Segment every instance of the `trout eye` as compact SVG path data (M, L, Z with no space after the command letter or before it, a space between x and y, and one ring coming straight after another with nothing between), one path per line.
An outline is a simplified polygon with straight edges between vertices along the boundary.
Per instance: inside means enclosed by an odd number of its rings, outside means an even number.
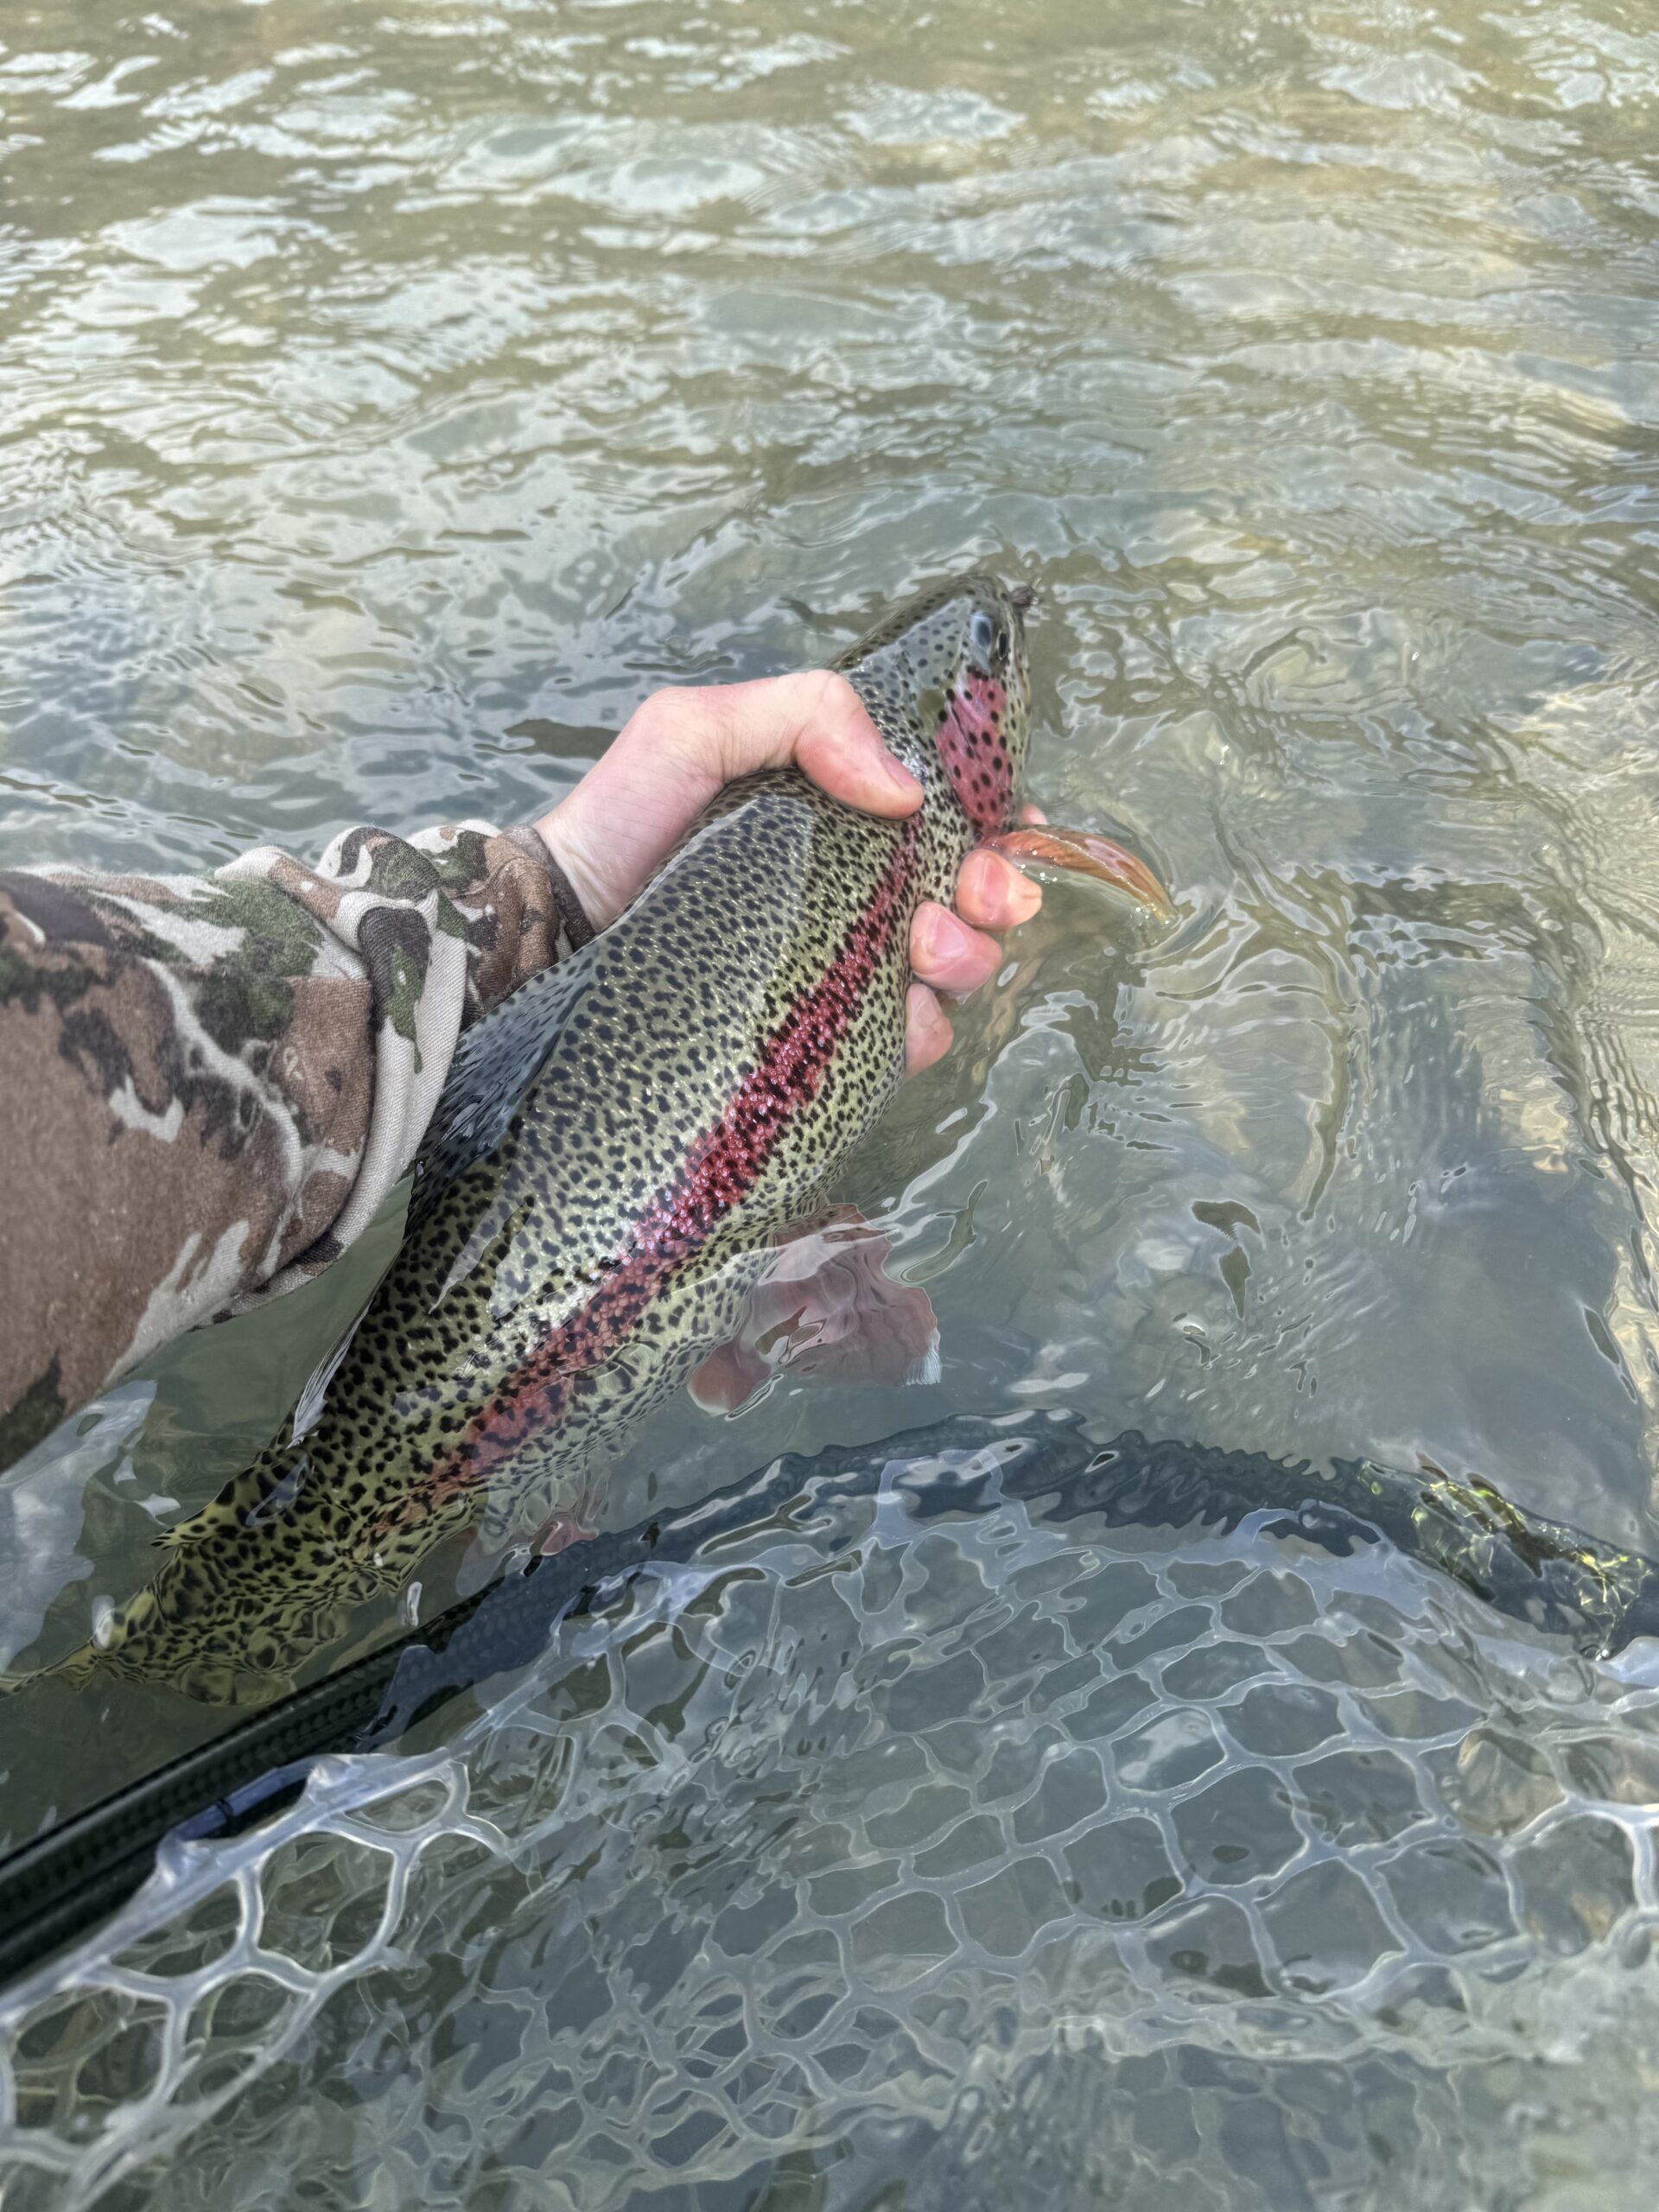
M1006 656L1007 642L1006 631L999 625L995 624L990 615L982 609L972 615L969 626L969 640L976 657L993 666L999 665Z

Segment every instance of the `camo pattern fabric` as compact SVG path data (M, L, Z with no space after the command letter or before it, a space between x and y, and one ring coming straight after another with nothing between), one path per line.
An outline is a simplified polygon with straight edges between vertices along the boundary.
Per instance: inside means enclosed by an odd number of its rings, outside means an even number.
M401 838L369 826L343 833L314 868L264 847L202 878L0 871L0 1069L10 1135L0 1164L0 1468L160 1344L194 1324L284 1292L321 1270L364 1230L411 1160L439 1096L461 1028L534 973L575 951L593 934L578 902L534 829L473 823Z

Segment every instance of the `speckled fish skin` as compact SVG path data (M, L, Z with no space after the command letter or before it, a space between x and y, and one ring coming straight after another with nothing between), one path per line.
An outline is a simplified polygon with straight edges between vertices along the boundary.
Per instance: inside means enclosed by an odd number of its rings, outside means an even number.
M347 1632L360 1605L403 1590L443 1536L482 1524L486 1543L502 1544L556 1514L585 1520L602 1462L713 1347L733 1335L777 1232L813 1210L836 1169L888 1105L903 1070L910 918L922 899L950 900L966 851L1012 822L1030 724L1028 671L1020 604L989 576L961 578L907 606L838 661L889 745L925 784L923 808L902 823L861 815L828 799L795 770L766 772L728 787L623 917L575 957L532 980L467 1033L418 1166L409 1235L347 1345L312 1425L278 1443L168 1540L164 1566L65 1668L77 1680L110 1667L218 1701L251 1701L286 1688L305 1657Z

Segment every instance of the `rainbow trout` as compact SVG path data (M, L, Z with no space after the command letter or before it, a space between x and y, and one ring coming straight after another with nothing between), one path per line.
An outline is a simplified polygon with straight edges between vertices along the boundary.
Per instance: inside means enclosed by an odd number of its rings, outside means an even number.
M830 801L794 770L757 774L726 789L624 915L576 957L527 983L467 1033L418 1163L403 1248L341 1351L316 1411L305 1400L290 1433L165 1541L166 1559L153 1580L62 1666L77 1681L105 1666L228 1702L274 1695L306 1657L348 1632L362 1605L397 1596L443 1538L481 1527L498 1547L538 1522L582 1527L599 1465L714 1350L732 1341L768 1264L887 1106L902 1074L910 921L920 900L950 902L962 859L981 840L1027 861L1081 868L1168 911L1145 868L1116 847L1078 833L1014 828L1031 713L1022 595L977 575L956 581L906 607L838 661L891 748L923 782L925 804L905 822L874 819Z

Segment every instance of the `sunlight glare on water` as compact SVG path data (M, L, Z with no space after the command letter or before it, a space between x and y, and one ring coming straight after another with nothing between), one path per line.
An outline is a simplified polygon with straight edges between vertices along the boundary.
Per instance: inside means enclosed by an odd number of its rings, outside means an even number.
M748 676L829 656L907 590L971 562L1038 586L1032 791L1057 819L1128 830L1175 887L1182 919L1163 943L1063 887L844 1179L938 1308L944 1379L931 1390L777 1390L735 1423L661 1418L618 1471L616 1522L785 1450L882 1435L948 1412L1080 1409L1099 1438L1125 1427L1244 1450L1479 1471L1522 1506L1659 1552L1659 1338L1654 1173L1659 1129L1659 651L1654 625L1659 470L1659 11L1647 0L1287 0L1287 5L877 0L402 0L358 10L314 0L162 0L147 13L19 0L0 29L0 863L197 868L272 840L308 857L339 828L539 812L654 686ZM150 1572L153 1541L261 1443L358 1293L348 1278L176 1349L0 1484L10 1651L54 1607L66 1645ZM974 2069L1006 2203L1053 2149L1070 2202L1247 2203L1291 2154L1261 2134L1179 2131L1230 2067L1299 2064L1294 2026L1258 2027L1218 1966L1230 2009L1205 2040L998 2039L995 2005L974 2015ZM990 2200L954 2163L905 2182L911 2137L837 2107L834 2129L736 2190L731 2158L684 2150L663 2206L921 2206ZM13 1834L102 1787L99 1745L60 1710L5 1783ZM1484 2204L1611 2205L1541 2076L1540 2158ZM1175 2195L1129 2159L1120 2200L1075 2148L1137 2094L1186 2164ZM1602 2058L1637 2095L1655 1993L1643 1954L1621 1957ZM543 2200L430 2145L404 2200L492 2208ZM1502 2070L1437 2119L1478 2178L1482 2126L1510 2130L1522 2092ZM357 2169L334 2130L306 2201L378 2204L385 2108ZM557 2129L517 2164L585 2207L613 2200L556 2158ZM861 1836L805 1807L799 1884ZM1364 2039L1318 2044L1319 2077L1363 2099ZM1386 2118L1368 2184L1344 2152L1342 2203L1390 2204ZM916 1613L942 1644L957 1627L947 1576ZM1292 2133L1336 2126L1306 2075ZM193 1717L156 1713L149 1758L183 1739ZM1508 2062L1545 2051L1547 2002Z

